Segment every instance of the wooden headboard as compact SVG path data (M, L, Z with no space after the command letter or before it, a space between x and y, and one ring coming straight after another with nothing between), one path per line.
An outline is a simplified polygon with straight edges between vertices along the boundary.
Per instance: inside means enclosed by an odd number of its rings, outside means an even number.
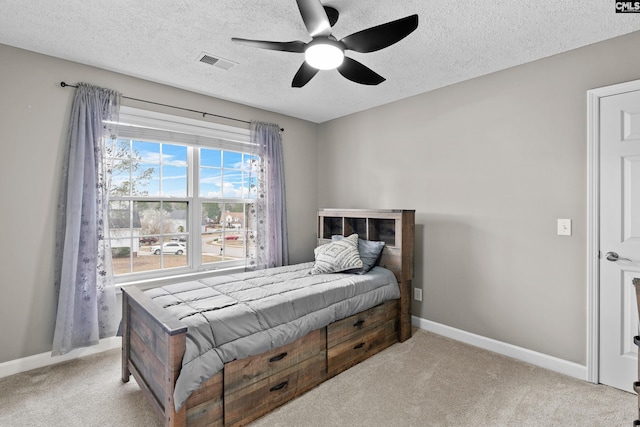
M411 297L414 261L415 215L415 210L401 210L391 209L387 210L351 209L319 209L318 214L318 224L317 229L318 245L330 242L332 235L340 235L347 236L354 233L358 234L359 238L375 241L384 241L385 245L379 264L393 272L398 280L401 294L400 303L400 342L404 341L411 337Z

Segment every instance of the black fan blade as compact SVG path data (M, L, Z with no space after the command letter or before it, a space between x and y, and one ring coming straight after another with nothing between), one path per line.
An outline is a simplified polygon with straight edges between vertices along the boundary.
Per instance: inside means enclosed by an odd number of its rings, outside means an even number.
M236 43L252 47L271 50L282 51L298 53L304 53L306 44L302 41L280 42L267 41L251 40L239 38L232 38L232 41Z
M297 0L299 10L305 25L309 33L312 37L321 36L329 36L331 33L331 25L326 12L319 0Z
M303 63L297 72L292 82L292 87L299 88L303 87L305 85L317 74L319 70L315 68L310 66L305 62Z
M346 78L357 83L368 85L376 85L381 83L386 80L386 79L352 58L345 57L343 63L338 68L339 73Z
M335 8L328 6L323 6L324 9L326 13L331 27L335 25L339 18L339 12Z
M373 52L387 47L403 39L417 28L418 24L418 15L413 15L394 21L390 22L355 33L344 38L341 41L345 46L348 49L363 53Z

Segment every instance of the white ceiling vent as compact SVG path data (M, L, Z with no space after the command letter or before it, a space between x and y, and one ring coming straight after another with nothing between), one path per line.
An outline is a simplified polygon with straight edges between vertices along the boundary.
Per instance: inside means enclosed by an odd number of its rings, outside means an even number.
M197 59L197 62L210 65L226 70L228 70L238 64L237 63L214 55L202 52Z

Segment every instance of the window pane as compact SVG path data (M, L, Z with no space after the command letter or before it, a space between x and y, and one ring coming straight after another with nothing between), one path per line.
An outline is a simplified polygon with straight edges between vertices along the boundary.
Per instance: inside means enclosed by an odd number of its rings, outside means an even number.
M203 232L204 230L205 232L207 227L215 228L214 226L220 225L220 217L224 204L222 203L202 203L202 223L204 226Z
M131 272L131 265L132 257L137 256L131 252L130 246L122 246L123 240L121 239L117 239L115 240L111 240L112 262L113 272L114 275L122 274L126 274Z
M141 162L159 164L160 162L160 144L156 143L139 141L134 140L132 146L133 146L132 153L132 159Z
M133 178L131 182L132 188L132 195L143 196L158 196L160 193L160 169L158 164L132 162Z
M218 262L223 259L223 250L222 246L223 230L223 226L221 223L221 213L224 209L224 203L203 203L201 216L203 227L201 235L202 255L201 262L204 264Z
M137 237L134 233L135 226L140 222L135 222L130 209L130 202L122 201L113 201L109 203L109 210L108 214L109 222L109 236L112 254L114 274L121 274L131 272L131 260L138 248Z
M222 196L222 173L220 169L201 168L200 173L200 196L204 198L213 198Z
M162 230L162 213L160 209L160 201L136 201L134 204L134 211L137 211L140 217L141 227L141 236L151 236L160 237Z
M222 167L221 160L221 150L206 149L202 148L200 150L200 166Z
M185 167L187 166L187 147L183 146L167 144L162 144L162 163L166 165L180 166Z
M244 254L245 216L244 211L245 205L241 203L226 203L221 213L222 237L222 252L223 260L235 260L244 258Z
M108 153L109 157L125 160L129 160L131 153L130 146L131 140L118 139L114 147L114 151Z
M202 255L201 262L204 264L243 259L245 256L244 204L240 203L235 204L215 203L203 203L202 208L202 220L203 228L201 233Z
M223 156L224 163L223 166L226 170L228 168L235 169L242 169L242 154L237 152L228 151L224 151Z
M243 193L242 190L243 182L243 178L241 170L225 170L224 174L223 185L223 191L222 196L226 198L241 198Z
M133 260L133 272L157 270L161 268L160 261L160 257L153 257L153 247L159 245L162 238L161 234L163 217L162 212L160 208L161 204L159 201L136 201L134 204L134 212L138 212L140 218L141 228L139 239L139 250L136 257Z
M110 231L113 232L117 230L128 230L126 235L130 237L131 219L130 202L124 201L111 201L108 214Z
M165 235L165 242L173 238L180 239L180 238L184 240L188 232L188 204L185 202L162 202L163 210L164 214L162 231Z
M132 172L131 191L132 195L148 196L150 195L155 196L159 195L159 184L160 144L140 141L133 141L130 163L130 167Z
M161 267L162 269L166 269L180 267L184 267L188 266L187 247L187 242L179 242L175 240L164 240L162 244L153 247L152 257L160 259Z
M110 195L115 196L126 196L130 195L130 160L123 161L121 160L112 160L112 168L110 190Z
M168 165L162 165L162 195L166 197L181 197L183 198L187 196L187 167L180 167Z
M187 197L187 147L183 146L167 144L162 144L162 195L166 197Z

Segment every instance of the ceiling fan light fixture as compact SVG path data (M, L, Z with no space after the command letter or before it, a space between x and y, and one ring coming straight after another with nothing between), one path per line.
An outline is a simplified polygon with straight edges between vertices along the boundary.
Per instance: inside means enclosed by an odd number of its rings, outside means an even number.
M351 57L345 57L344 51L348 50L360 53L375 52L397 43L413 32L418 26L418 14L412 15L359 31L337 40L331 32L339 17L339 11L332 7L323 5L321 0L296 0L304 24L312 40L308 43L298 40L285 42L232 38L233 42L252 47L271 50L298 53L305 53L305 61L301 64L292 81L291 87L300 88L307 84L320 70L326 70L337 69L340 75L353 82L373 86L384 82L385 78Z
M322 70L328 70L337 68L341 65L344 59L344 48L337 42L327 38L322 39L315 39L307 45L305 52L305 61L312 67Z

